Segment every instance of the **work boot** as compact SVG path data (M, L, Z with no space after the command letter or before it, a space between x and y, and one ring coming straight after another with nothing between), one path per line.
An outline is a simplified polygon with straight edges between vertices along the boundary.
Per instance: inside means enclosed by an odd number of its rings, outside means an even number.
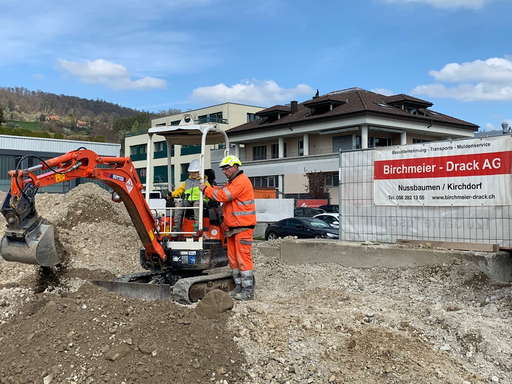
M242 289L240 293L235 294L234 298L241 301L252 300L254 299L254 275L252 269L247 271L241 271L241 285Z
M236 294L240 293L242 290L242 283L240 271L238 268L232 270L233 278L235 285L234 289L228 292L230 296L230 297L234 298Z

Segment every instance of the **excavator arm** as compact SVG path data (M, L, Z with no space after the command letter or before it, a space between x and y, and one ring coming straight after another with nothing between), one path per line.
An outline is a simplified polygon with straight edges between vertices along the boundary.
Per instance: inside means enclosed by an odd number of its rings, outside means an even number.
M37 214L35 206L35 196L39 188L79 178L85 178L101 181L113 189L124 203L145 249L146 258L152 262L162 263L167 256L158 240L158 225L142 193L142 186L135 169L129 157L103 157L87 149L81 148L55 158L43 160L37 165L27 169L17 169L9 172L11 187L2 206L1 211L7 222L7 227L0 246L0 253L5 260L42 265L46 267L54 266L62 262L55 248L53 227ZM43 173L36 175L40 169Z

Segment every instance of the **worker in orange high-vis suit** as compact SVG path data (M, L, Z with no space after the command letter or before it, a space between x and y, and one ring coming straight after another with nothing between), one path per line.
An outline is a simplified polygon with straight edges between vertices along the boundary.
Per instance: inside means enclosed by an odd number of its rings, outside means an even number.
M219 165L228 181L222 188L208 186L202 181L199 185L199 189L203 191L205 197L223 203L223 214L226 231L229 264L232 270L235 285L235 289L229 292L231 296L238 300L254 300L255 284L251 251L253 239L253 233L256 223L256 214L253 185L240 168L241 162L237 157L231 155L223 158Z

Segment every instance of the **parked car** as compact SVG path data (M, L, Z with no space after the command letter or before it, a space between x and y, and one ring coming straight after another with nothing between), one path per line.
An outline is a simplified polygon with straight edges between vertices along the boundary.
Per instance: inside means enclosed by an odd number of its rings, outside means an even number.
M289 236L295 236L299 238L319 238L338 239L338 230L333 228L323 221L315 218L305 217L294 217L281 220L275 223L268 225L265 232L265 240L272 240Z
M330 213L339 213L339 205L334 205L331 204L327 205L323 205L319 207L319 208L324 210L325 212Z
M339 214L335 213L322 213L324 214L315 215L314 218L317 218L325 222L334 228L339 228Z
M324 210L316 208L306 207L296 207L294 211L294 216L297 217L312 217L319 214L324 213Z

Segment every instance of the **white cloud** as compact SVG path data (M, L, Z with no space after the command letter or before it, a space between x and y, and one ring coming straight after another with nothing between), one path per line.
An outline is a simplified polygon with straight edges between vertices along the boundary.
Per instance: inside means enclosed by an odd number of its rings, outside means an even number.
M101 59L96 60L92 62L91 61L81 62L73 62L62 59L58 59L58 63L61 69L68 73L79 77L86 82L94 83L99 82L106 78L121 77L127 77L128 73L126 69L123 65L111 63L111 62Z
M508 101L512 100L512 61L507 58L491 58L484 61L480 60L462 64L454 63L447 64L439 71L432 70L428 73L438 82L432 84L417 86L412 90L411 94L418 94L427 95L431 97L450 98L463 101ZM442 83L457 83L450 87L443 84Z
M439 71L432 70L428 73L438 81L453 82L482 80L480 81L500 83L503 82L512 83L512 61L504 58L491 58L484 61L478 60L468 63L459 64L457 63L452 63L445 65L445 67Z
M389 3L417 3L429 5L435 7L433 8L448 9L466 8L473 9L478 9L482 8L488 4L494 2L501 0L385 0Z
M315 91L309 86L301 83L294 88L282 88L273 80L266 80L262 81L254 79L251 81L245 81L229 86L222 83L213 86L196 88L191 95L191 99L195 101L208 102L233 102L244 103L263 106L285 103L295 100L300 96L306 95L310 97L314 95Z
M390 96L396 94L392 91L384 88L374 88L376 89L371 89L371 93L372 92L380 94L387 96Z
M166 88L167 84L165 80L151 77L146 77L136 80L132 80L127 70L123 65L110 62L103 59L99 59L94 61L74 62L62 59L58 59L57 67L65 73L73 76L77 76L84 83L90 83L103 84L112 89L119 90L129 89L132 90L145 90L155 88Z

